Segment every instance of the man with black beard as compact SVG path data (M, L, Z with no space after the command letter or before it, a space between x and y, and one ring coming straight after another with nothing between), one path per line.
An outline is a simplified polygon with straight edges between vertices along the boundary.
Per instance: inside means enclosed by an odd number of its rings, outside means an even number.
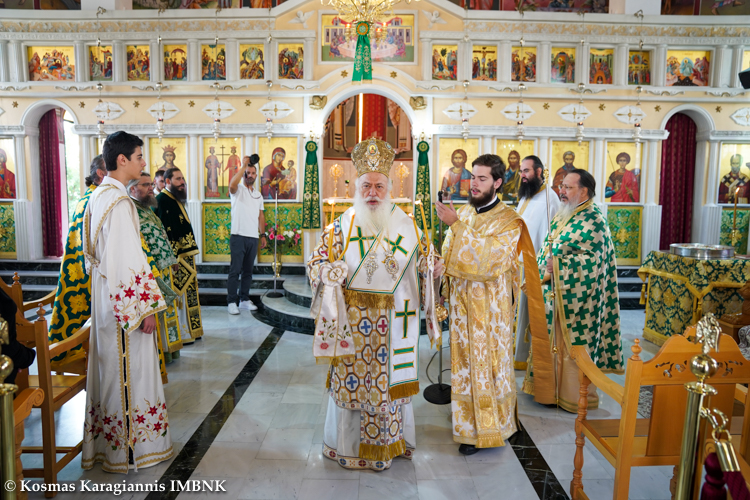
M194 262L194 256L199 252L190 221L184 206L187 197L186 184L183 174L178 168L170 168L164 173L165 189L156 197L157 205L155 212L162 222L178 260L179 269L173 275L172 284L174 291L182 297L178 311L180 330L184 344L192 344L194 340L200 339L203 334L200 306L198 295L197 273Z
M557 194L544 181L544 167L538 156L530 155L522 160L520 170L521 182L518 189L518 195L519 205L516 212L524 219L536 253L541 248L548 231L550 222L557 212L560 206L560 201ZM528 300L525 293L521 291L518 303L515 340L515 369L526 369L529 350L530 340L527 330L529 325Z
M451 399L453 437L463 455L471 455L483 448L499 447L518 430L516 415L516 386L514 370L513 341L514 297L518 296L521 275L519 258L522 254L529 299L542 311L541 285L533 247L524 220L513 210L499 200L506 167L498 155L485 154L473 161L468 204L457 210L438 202L436 206L438 217L449 226L443 247L447 288L450 305L451 377L452 394ZM543 313L532 317L532 329L540 336L545 335Z

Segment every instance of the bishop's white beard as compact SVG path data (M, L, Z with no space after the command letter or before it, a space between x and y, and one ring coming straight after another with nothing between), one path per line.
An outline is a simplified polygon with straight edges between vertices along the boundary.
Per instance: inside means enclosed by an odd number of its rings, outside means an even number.
M577 206L575 206L571 203L567 202L561 202L560 208L555 216L561 220L565 220L569 218L573 213Z
M363 197L359 189L356 190L353 206L355 211L355 222L361 227L376 232L380 232L388 223L392 209L392 204L391 191L389 186L385 199L381 200L380 204L374 209L367 204L367 201L377 197Z

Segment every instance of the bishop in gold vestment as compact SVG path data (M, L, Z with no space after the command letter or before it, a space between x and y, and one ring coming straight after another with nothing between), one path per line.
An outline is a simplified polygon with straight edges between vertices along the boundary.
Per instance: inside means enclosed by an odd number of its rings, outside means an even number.
M519 297L520 281L519 255L523 254L525 263L531 268L526 272L532 330L544 328L540 284L534 261L534 249L523 220L514 210L505 206L498 198L504 176L504 163L497 155L482 155L473 162L470 202L456 212L452 207L437 203L438 217L450 226L443 245L446 279L449 285L451 365L451 400L454 441L460 443L459 452L469 455L482 448L503 446L505 440L518 430L516 419L516 384L514 370L513 339L514 297Z

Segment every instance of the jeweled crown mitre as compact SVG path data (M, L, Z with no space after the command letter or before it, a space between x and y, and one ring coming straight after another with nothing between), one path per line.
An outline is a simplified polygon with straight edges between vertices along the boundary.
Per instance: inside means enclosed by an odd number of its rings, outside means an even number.
M359 177L367 173L375 172L380 173L388 177L395 156L395 152L391 145L383 141L376 138L371 138L358 143L354 148L351 155L352 161L357 171L357 176Z

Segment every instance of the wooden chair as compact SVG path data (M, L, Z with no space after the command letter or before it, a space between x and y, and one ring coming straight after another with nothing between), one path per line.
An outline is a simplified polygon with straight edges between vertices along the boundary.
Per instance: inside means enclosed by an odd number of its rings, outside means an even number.
M41 389L35 389L27 388L17 394L13 402L14 406L15 447L16 471L16 484L20 485L23 478L23 469L21 459L22 448L21 444L24 438L24 421L30 414L33 407L41 405L45 395ZM18 500L24 500L28 497L27 493L18 489L17 494Z
M22 453L42 453L44 468L29 468L22 470L25 476L31 478L44 478L45 484L53 484L57 482L57 474L82 451L82 441L75 446L61 447L56 445L54 413L75 396L86 389L86 373L62 374L53 374L51 368L51 359L64 353L81 344L87 353L90 328L90 320L80 329L67 339L50 345L48 341L48 327L45 318L45 311L41 302L37 311L38 317L36 321L29 321L24 316L24 310L29 311L33 306L21 303L16 316L16 328L17 340L27 346L35 349L38 375L29 375L26 370L18 372L16 383L21 390L28 388L40 388L43 392L43 399L40 404L33 406L41 409L42 437L42 446L22 447ZM0 279L0 284L15 300L22 295L20 283L14 278L14 284L9 288ZM45 492L45 496L54 497L56 492ZM81 366L86 367L85 357ZM57 459L57 454L63 454L62 458Z
M594 363L583 346L574 346L570 352L579 367L580 393L578 416L575 423L576 441L573 478L570 487L571 499L587 499L582 483L583 449L586 438L600 451L615 469L615 477L613 499L628 499L631 467L677 465L679 461L687 398L684 383L697 380L688 367L691 358L701 352L701 345L692 342L682 335L671 336L651 360L644 362L638 357L641 350L638 339L632 348L633 356L628 359L624 387L609 379ZM736 385L750 382L750 362L745 360L731 336L721 334L718 351L710 354L721 364L718 372L707 381L719 392L706 403L731 417L734 404ZM587 396L589 383L594 384L621 406L621 419L587 420ZM637 411L641 386L653 386L653 398L650 418L639 418ZM742 423L743 431L750 423L750 405L746 405ZM694 326L685 331L685 335L694 334Z

